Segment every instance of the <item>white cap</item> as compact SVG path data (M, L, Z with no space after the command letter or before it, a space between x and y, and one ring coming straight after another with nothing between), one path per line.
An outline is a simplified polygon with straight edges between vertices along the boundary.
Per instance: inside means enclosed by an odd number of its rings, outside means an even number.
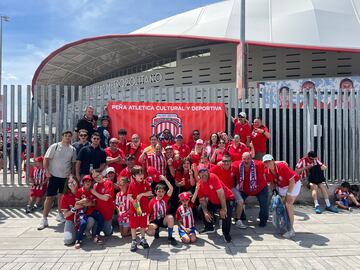
M115 169L112 167L108 167L105 172L106 172L106 175L111 172L115 173Z
M237 115L240 117L246 118L247 116L245 112L241 112Z
M267 154L263 156L262 160L263 162L270 161L274 160L273 156L271 154Z
M196 142L196 144L204 144L203 140L202 139L198 139Z

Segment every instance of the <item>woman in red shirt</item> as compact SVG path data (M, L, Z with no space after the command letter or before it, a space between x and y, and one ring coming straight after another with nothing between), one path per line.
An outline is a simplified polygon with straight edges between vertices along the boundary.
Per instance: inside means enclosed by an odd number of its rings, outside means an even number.
M210 139L206 148L206 150L209 155L209 157L211 157L213 153L214 153L218 146L219 142L219 137L217 133L212 133L210 137Z
M192 166L190 158L185 158L182 162L182 166L181 166L176 170L175 177L175 185L180 188L180 193L188 191L190 191L195 184L194 174L192 168L191 169Z
M225 141L222 138L219 142L218 146L213 153L211 157L210 161L212 164L216 164L221 161L223 156L227 151L225 147L226 145Z
M278 189L279 195L285 198L285 206L287 210L291 226L291 229L282 236L286 238L291 238L295 236L295 233L293 228L294 218L294 213L293 204L296 198L299 194L301 189L301 183L300 178L297 173L292 170L285 161L275 161L271 154L267 154L263 156L263 161L266 168L265 172L265 176L267 180L270 184L271 190Z
M194 149L190 154L189 157L191 158L191 162L196 164L197 166L199 163L201 158L206 152L204 148L204 143L202 139L198 139L196 142Z

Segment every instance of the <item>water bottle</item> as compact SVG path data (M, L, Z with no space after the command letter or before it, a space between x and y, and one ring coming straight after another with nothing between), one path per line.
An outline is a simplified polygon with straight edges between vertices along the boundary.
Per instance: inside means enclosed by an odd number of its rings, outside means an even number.
M137 200L134 205L135 210L138 216L141 216L142 214L142 210L139 202Z
M90 164L89 174L92 174L92 172L94 168L93 169L93 164Z

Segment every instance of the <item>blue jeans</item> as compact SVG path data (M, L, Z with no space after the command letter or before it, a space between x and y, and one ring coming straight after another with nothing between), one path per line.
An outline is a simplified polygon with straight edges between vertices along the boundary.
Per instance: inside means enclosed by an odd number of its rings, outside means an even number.
M88 217L93 217L97 224L96 228L95 235L99 235L104 225L104 220L103 218L98 211L94 210L91 215L87 216L85 214L81 214L80 217L80 224L79 229L76 235L76 240L77 240L81 241L82 239L87 226L88 221Z
M259 218L261 224L265 224L267 221L269 217L268 195L268 186L265 186L259 193L254 196L256 196L260 206ZM247 194L242 191L241 190L241 194L244 200L245 201L248 196Z

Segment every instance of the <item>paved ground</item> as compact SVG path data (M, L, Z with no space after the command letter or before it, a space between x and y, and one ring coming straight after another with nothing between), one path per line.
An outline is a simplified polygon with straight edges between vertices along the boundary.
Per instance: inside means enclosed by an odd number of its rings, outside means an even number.
M248 209L249 227L245 230L240 230L232 227L233 242L227 245L219 235L201 236L197 243L193 245L180 245L175 248L167 245L165 239L154 241L149 237L150 249L145 251L140 249L136 254L129 252L129 239L121 239L118 233L106 241L104 247L100 247L90 242L86 242L82 250L76 250L72 247L64 246L62 240L62 225L57 225L53 211L50 218L50 227L42 231L37 231L36 227L39 221L40 213L25 215L22 209L0 209L0 269L99 269L103 270L112 269L244 269L360 269L360 214L357 210L352 213L344 212L339 214L325 213L318 215L314 214L311 207L296 206L296 214L295 229L297 233L294 241L284 239L274 234L273 228L270 223L266 228L259 228L254 221L257 209L253 208ZM165 236L165 232L161 232L161 236Z

